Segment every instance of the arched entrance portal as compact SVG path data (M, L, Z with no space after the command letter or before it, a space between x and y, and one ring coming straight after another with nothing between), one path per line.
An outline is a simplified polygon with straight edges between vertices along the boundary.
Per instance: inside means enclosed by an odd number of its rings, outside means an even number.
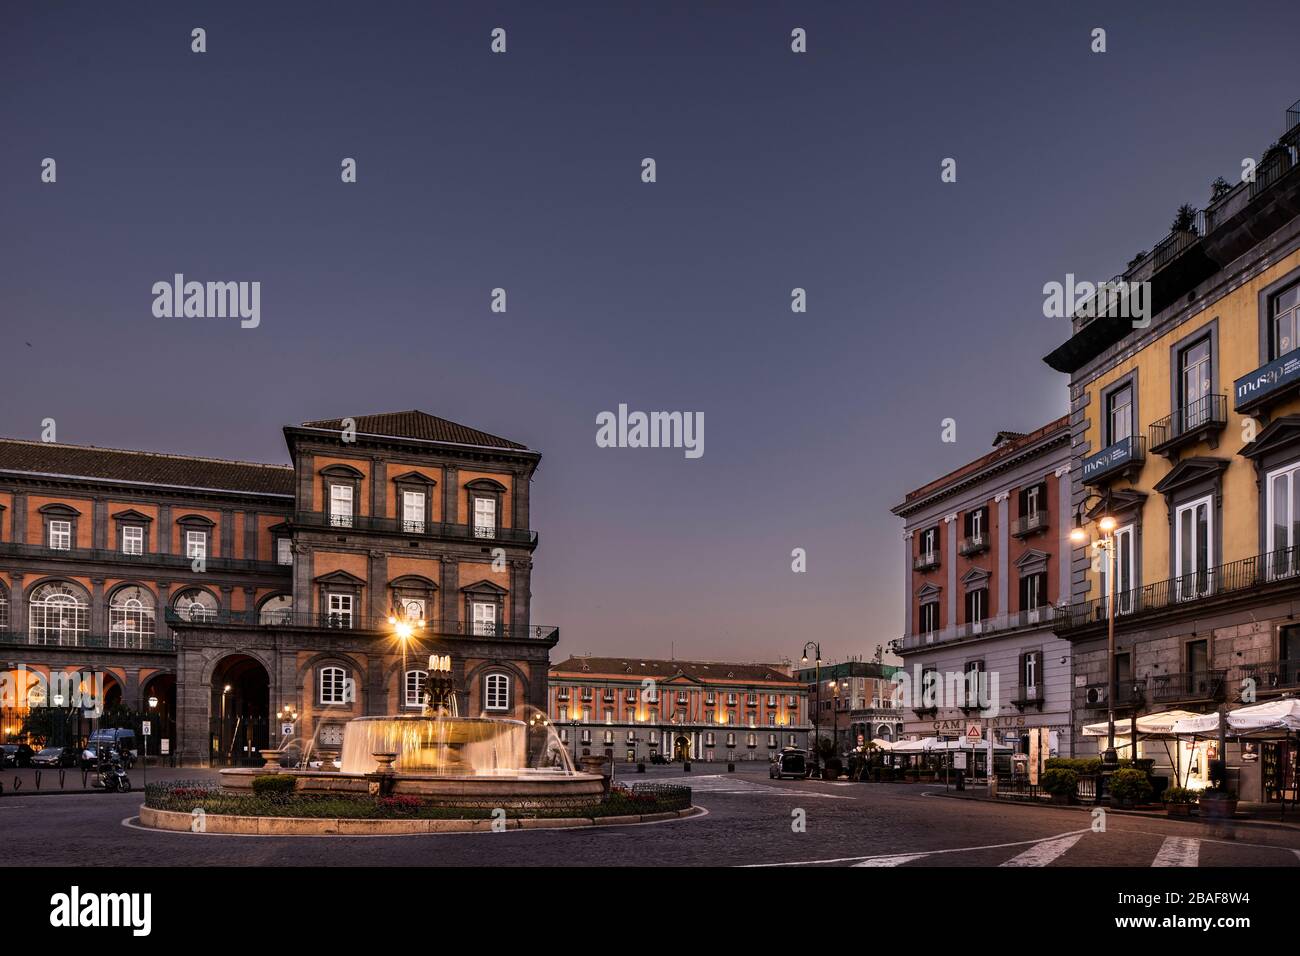
M152 676L141 685L141 696L140 709L142 714L151 724L151 734L148 741L149 754L156 756L174 757L177 745L175 725L176 679L174 674L160 673ZM167 754L163 754L163 740L167 741ZM157 701L151 706L150 700ZM145 745L142 739L139 744Z
M244 655L232 655L220 661L213 673L211 688L210 733L210 760L214 765L261 764L258 752L267 746L269 703L269 677L263 665L255 659Z
M673 759L676 761L686 761L690 759L690 741L686 736L680 735L675 738L674 743Z

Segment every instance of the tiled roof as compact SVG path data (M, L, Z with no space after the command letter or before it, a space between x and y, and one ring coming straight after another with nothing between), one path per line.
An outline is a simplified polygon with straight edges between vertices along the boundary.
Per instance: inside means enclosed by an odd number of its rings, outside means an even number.
M651 678L662 681L681 674L701 681L733 682L777 681L797 685L801 683L778 665L759 663L708 662L608 657L590 657L574 656L551 666L551 673L581 674L586 673L622 678Z
M525 445L417 410L352 416L357 434L361 434L442 442L466 445L527 450ZM303 422L302 427L342 431L344 418Z
M0 471L66 476L159 485L266 494L292 495L294 491L294 472L291 466L262 464L237 461L12 439L0 439Z

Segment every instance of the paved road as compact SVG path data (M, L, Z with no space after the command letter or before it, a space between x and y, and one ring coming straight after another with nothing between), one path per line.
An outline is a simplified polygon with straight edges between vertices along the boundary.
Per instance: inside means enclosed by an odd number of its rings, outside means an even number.
M764 770L735 773L696 772L685 776L708 815L665 823L579 830L382 837L248 837L147 831L130 826L141 799L139 793L0 797L1 855L6 865L375 865L686 865L919 867L924 866L1300 866L1300 830L1239 826L1226 837L1197 822L1109 814L1105 833L1091 832L1089 813L1064 808L1009 806L941 797L933 785L865 784L767 780ZM682 780L677 768L654 768L640 780ZM807 823L802 833L791 825L800 817Z

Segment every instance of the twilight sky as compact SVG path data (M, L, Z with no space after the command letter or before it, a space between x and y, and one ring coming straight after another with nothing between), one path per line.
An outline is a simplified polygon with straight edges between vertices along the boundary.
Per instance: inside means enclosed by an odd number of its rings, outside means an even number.
M864 654L902 632L902 526L887 510L904 492L986 451L997 429L1030 430L1066 410L1065 380L1040 361L1068 332L1065 321L1042 318L1043 282L1108 278L1164 235L1179 203L1205 205L1214 176L1232 177L1282 132L1284 108L1300 96L1294 53L1300 9L1292 2L1009 3L489 2L6 2L0 25L0 435L37 439L42 418L55 417L60 441L283 463L285 423L416 407L524 442L545 454L533 490L535 621L562 627L558 652L753 660L796 656L806 639L820 639L828 659ZM151 286L179 272L194 280L261 281L261 327L242 330L234 319L155 319ZM704 412L705 453L596 447L596 414L618 408ZM957 419L958 443L939 442L941 418ZM191 28L206 28L208 53L190 53ZM489 32L505 27L509 52L492 55ZM358 160L358 183L340 183L342 158ZM790 52L792 28L808 31L808 54ZM808 313L790 312L793 287L807 288ZM1107 29L1107 53L1089 52L1092 28ZM492 288L507 289L508 312L489 311ZM792 548L807 549L808 573L791 573ZM656 158L658 183L641 183L642 158ZM939 181L943 158L957 158L957 183ZM57 184L40 183L43 158L57 160Z

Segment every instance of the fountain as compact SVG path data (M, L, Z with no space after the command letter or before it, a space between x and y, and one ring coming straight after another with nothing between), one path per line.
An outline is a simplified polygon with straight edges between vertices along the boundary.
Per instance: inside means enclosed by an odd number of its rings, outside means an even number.
M280 751L266 751L267 768L221 770L221 787L233 791L250 791L254 777L267 773L292 774L296 790L306 792L346 792L417 796L426 801L452 806L487 807L576 806L600 801L605 787L602 776L577 772L549 722L538 711L529 722L511 718L459 716L450 656L431 654L421 713L352 718L345 723L339 769L279 769ZM528 724L546 729L546 745L535 762L528 759Z

